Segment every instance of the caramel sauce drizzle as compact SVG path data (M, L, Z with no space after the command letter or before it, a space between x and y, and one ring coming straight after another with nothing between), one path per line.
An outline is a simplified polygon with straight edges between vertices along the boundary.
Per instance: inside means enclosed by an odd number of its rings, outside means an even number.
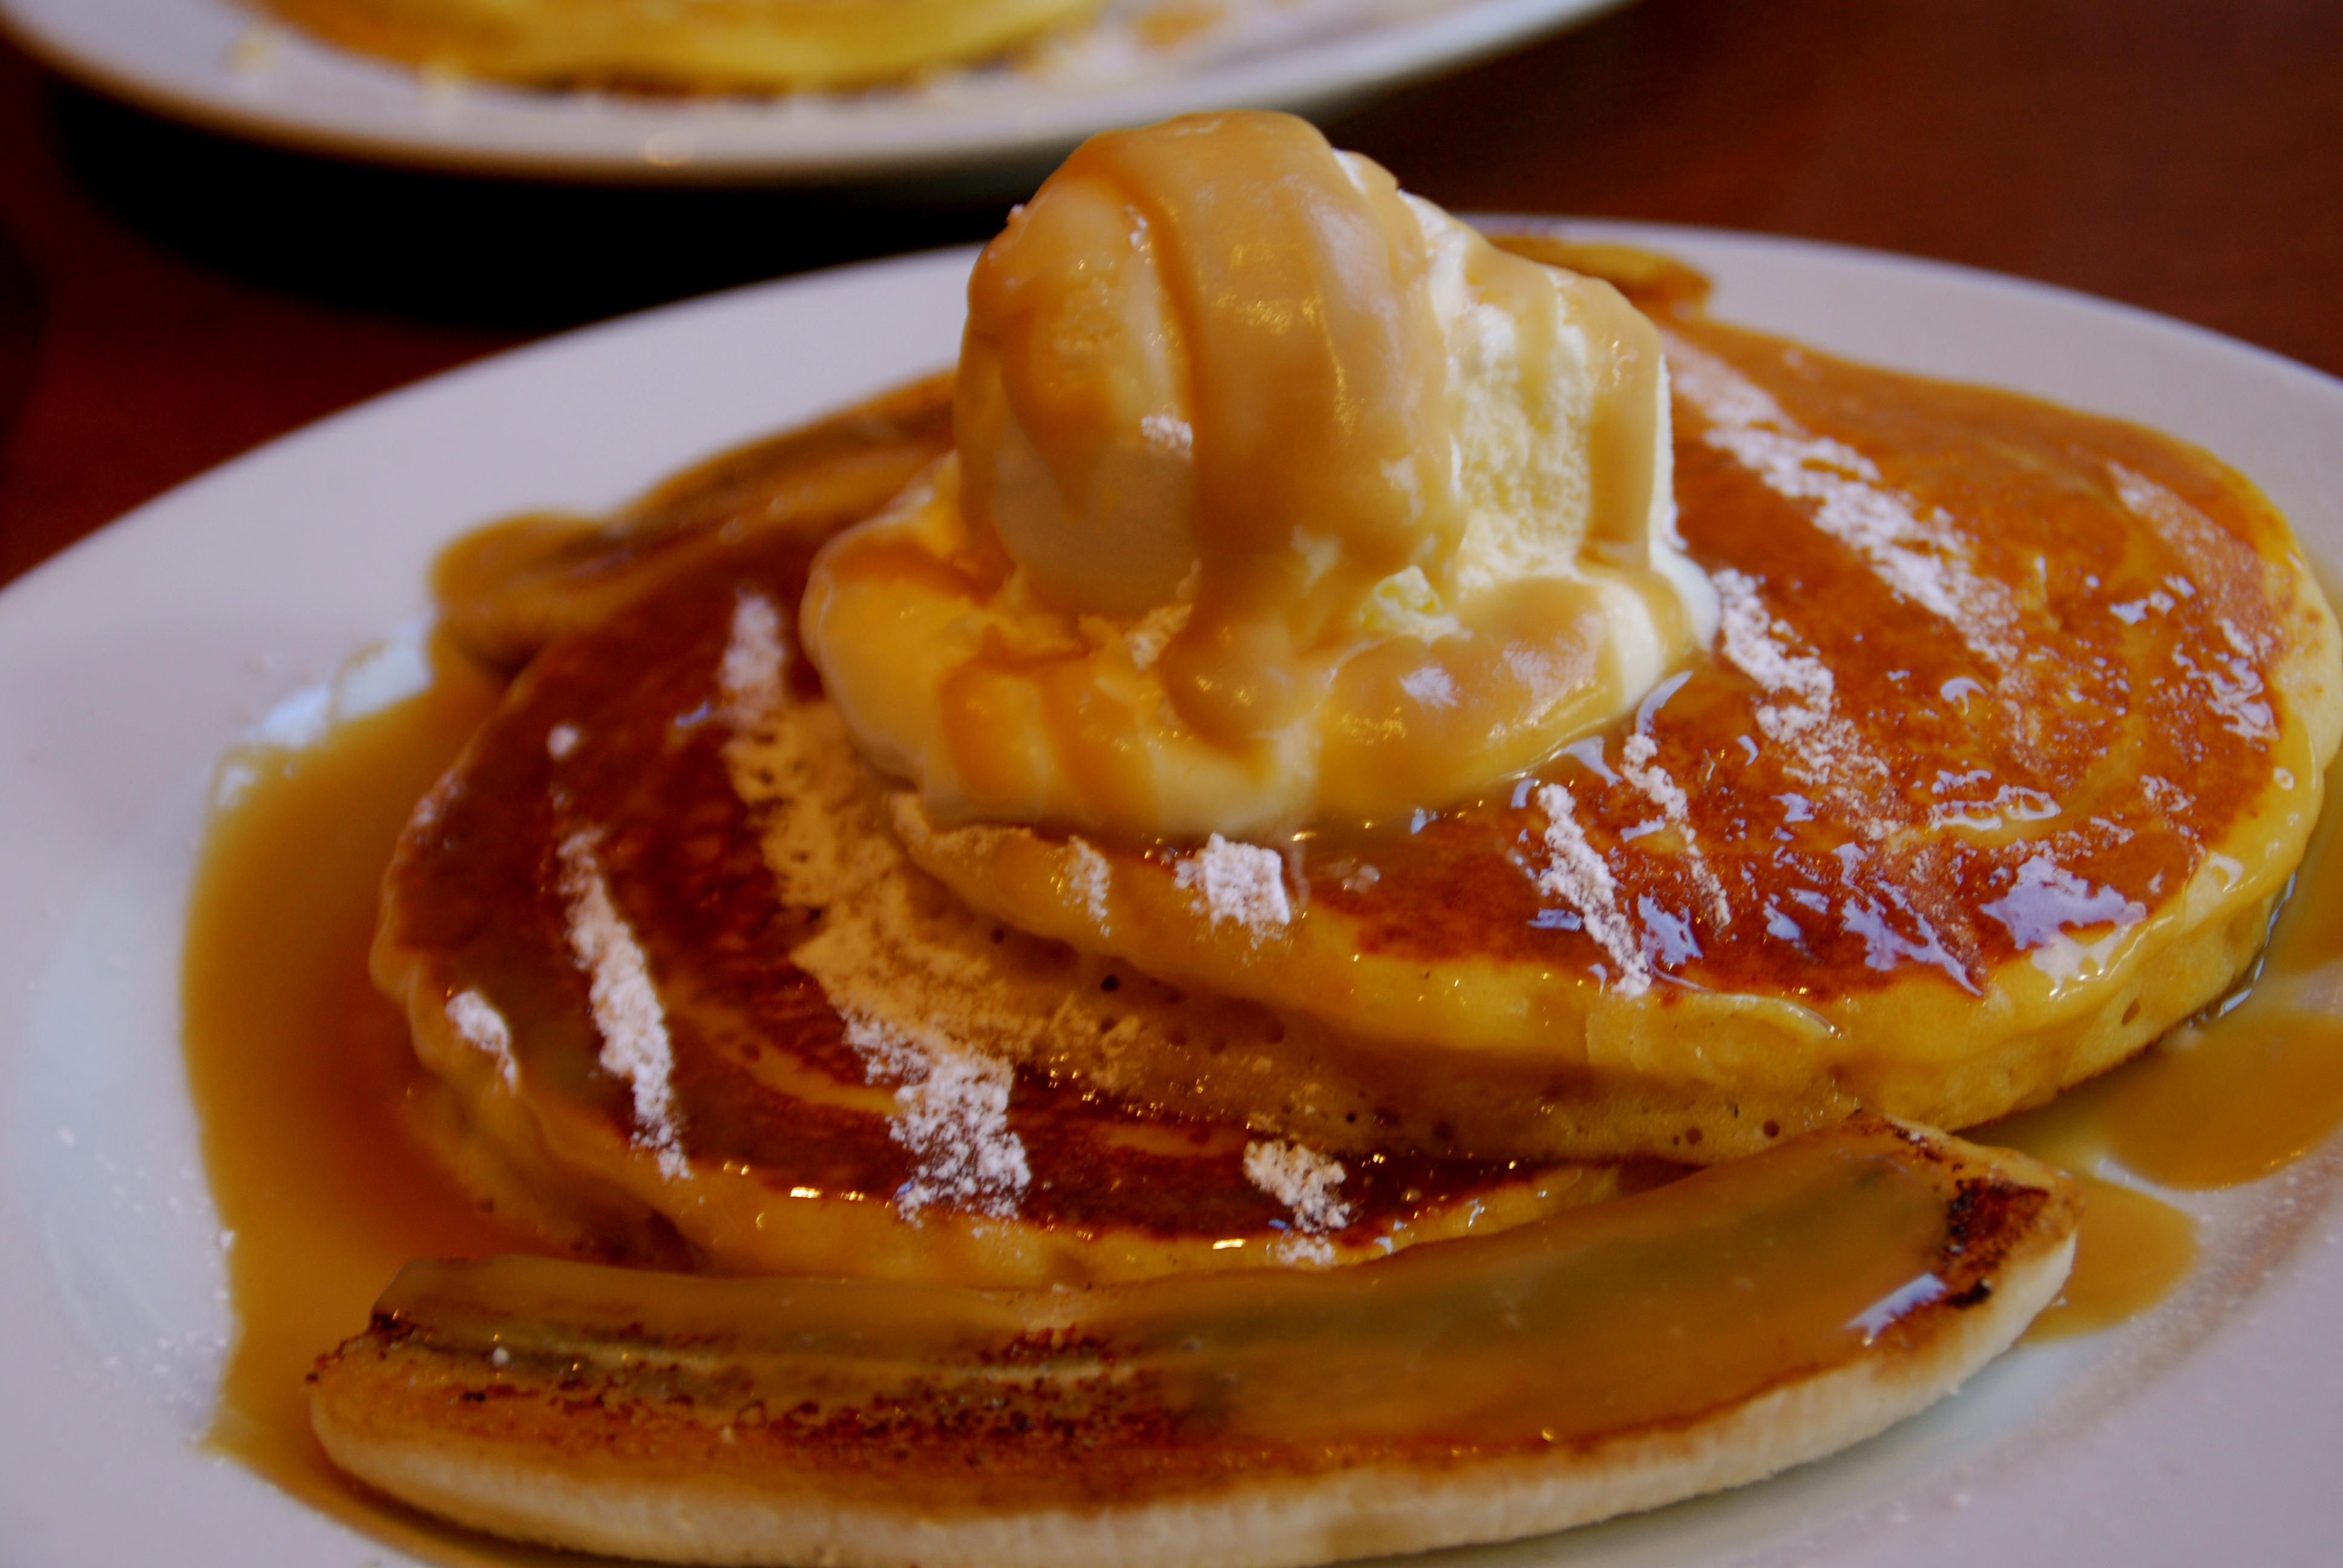
M2135 1186L2093 1174L2110 1164L2143 1182L2183 1192L2240 1186L2282 1170L2321 1146L2343 1123L2343 869L2336 865L2343 816L2331 797L2251 986L2165 1037L2127 1065L2062 1095L2047 1107L2003 1120L1976 1132L1980 1141L2014 1147L2077 1173L2086 1181L2087 1209L2075 1268L2061 1301L2037 1320L2033 1337L2055 1337L2111 1326L2151 1307L2186 1278L2197 1252L2193 1218Z
M398 708L341 727L322 748L296 754L253 753L258 780L211 825L192 900L184 984L186 1051L221 1222L236 1234L228 1271L239 1324L210 1442L303 1501L405 1549L447 1563L554 1561L563 1555L482 1542L383 1502L333 1471L310 1438L301 1381L317 1352L364 1322L382 1282L413 1257L476 1258L538 1251L530 1238L481 1208L424 1155L417 1123L438 1112L397 1011L367 979L379 869L413 804L498 700L498 682L443 651L432 689ZM2074 1282L2038 1332L2085 1332L2145 1311L2185 1276L2195 1249L2188 1218L2132 1186L2090 1173L2104 1162L2169 1189L2207 1188L2252 1181L2302 1157L2343 1124L2343 877L2332 864L2338 838L2331 803L2255 986L2233 1005L2180 1030L2130 1065L1984 1134L2082 1171L2092 1196Z
M1466 799L1598 728L1695 650L1708 597L1688 606L1670 573L1684 568L1652 504L1668 494L1659 334L1607 284L1537 266L1406 202L1385 170L1339 156L1302 120L1240 110L1098 136L1073 154L977 260L955 394L956 455L928 491L836 541L817 564L804 607L804 644L865 758L913 784L940 819L1037 824L1121 839L1236 836Z
M567 1555L498 1545L392 1504L327 1463L310 1430L305 1379L318 1352L364 1319L385 1280L415 1256L477 1256L531 1251L533 1236L480 1210L450 1175L425 1156L408 1119L437 1103L398 1010L374 988L367 972L381 868L416 802L497 704L502 685L443 648L429 690L397 707L337 727L326 745L297 752L251 747L231 758L256 774L236 805L215 813L197 869L183 968L183 1040L209 1183L223 1226L236 1238L226 1257L237 1327L208 1442L307 1504L402 1549L452 1564L554 1562Z
M1434 456L1449 449L1443 341L1420 284L1429 258L1390 176L1375 169L1362 190L1301 121L1242 114L1201 119L1188 135L1166 127L1096 136L1070 156L1051 183L1097 180L1145 216L1189 357L1196 456L1193 513L1202 570L1193 618L1162 652L1166 693L1187 721L1219 745L1238 746L1288 721L1321 695L1289 673L1296 657L1378 579L1410 564L1423 534L1453 534L1450 480ZM1028 324L996 297L1046 294L1051 268L1028 278L1011 258L1014 225L980 264L971 287L971 319ZM1048 405L1018 377L1062 369L1055 356L1017 344L999 355L1012 394L1023 406ZM963 441L971 516L990 518L989 474ZM1334 569L1320 573L1294 541L1305 535L1341 543ZM1044 421L1033 433L1047 452L1054 427ZM1037 335L1059 328L1044 317L1027 328Z
M2168 580L2255 573L2248 544L2278 539L2268 505L2214 460L2148 431L2003 393L1937 383L1827 358L1762 335L1687 316L1665 319L1667 336L1728 377L1722 399L1762 396L1818 451L1877 470L1847 487L1850 508L1900 506L1919 528L1936 508L1986 521L1946 540L1835 537L1815 514L1830 509L1768 486L1792 456L1798 487L1824 487L1833 477L1780 430L1722 427L1679 368L1675 478L1682 528L1694 559L1738 577L1741 604L1765 636L1735 640L1732 593L1718 657L1656 692L1636 721L1654 745L1651 766L1683 782L1711 886L1686 855L1644 852L1654 802L1614 768L1618 746L1576 748L1535 772L1572 789L1581 827L1615 879L1622 910L1654 910L1655 970L1700 988L1851 995L1919 980L1975 991L1993 967L2041 950L2044 930L2087 924L2028 878L2075 879L2135 933L2258 802L2249 779L2310 761L2280 753L2268 723L2209 719L2199 689L2171 671L2217 667L2229 632L2273 640L2268 612L2167 590ZM1435 814L1396 849L1385 824L1321 830L1312 849L1379 868L1380 879L1362 893L1327 878L1311 894L1360 921L1370 950L1427 960L1483 955L1580 972L1610 960L1590 930L1554 928L1531 879L1506 872L1536 814L1503 792ZM2161 539L2116 501L2112 467L2147 477L2213 521L2203 532L2245 559L2206 559L2194 540ZM1735 658L1756 652L1788 670L1791 685L1771 688ZM1795 684L1801 660L1835 682L1822 698ZM1944 601L1933 614L1908 596L1931 589Z

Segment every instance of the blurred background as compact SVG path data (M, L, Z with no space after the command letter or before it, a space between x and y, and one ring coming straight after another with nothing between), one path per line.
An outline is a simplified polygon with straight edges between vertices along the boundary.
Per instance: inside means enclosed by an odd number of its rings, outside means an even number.
M2343 375L2343 5L2304 0L1641 0L1320 120L1335 144L1373 156L1413 190L1453 209L1634 218L1748 229L1893 250L2017 274L2160 311ZM1017 192L1014 181L664 186L422 171L287 149L177 124L74 84L0 40L0 583L15 577L130 508L245 449L361 398L535 337L692 294L866 257L986 238Z

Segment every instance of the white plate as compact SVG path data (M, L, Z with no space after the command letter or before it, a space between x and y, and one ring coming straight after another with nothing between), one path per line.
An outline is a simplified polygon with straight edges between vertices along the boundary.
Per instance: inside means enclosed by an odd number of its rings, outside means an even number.
M430 88L410 71L319 45L228 0L0 0L0 18L49 64L97 87L166 115L260 139L419 166L631 179L829 178L945 171L1002 164L1037 174L1090 132L1198 110L1246 106L1322 114L1413 78L1447 69L1618 5L1623 0L1230 0L1231 20L1172 51L1137 48L1121 19L1155 0L1116 0L1100 24L1033 69L956 72L920 89L687 102L485 87Z
M0 1558L14 1566L151 1563L204 1568L384 1562L393 1557L192 1446L209 1410L227 1322L215 1220L200 1173L177 1046L177 953L208 768L258 715L423 606L422 570L434 547L473 522L528 506L604 508L693 457L949 361L957 340L966 251L898 260L708 298L550 341L400 392L281 440L147 506L0 594ZM2334 1150L2285 1178L2209 1201L2221 1242L2183 1296L2117 1333L2016 1352L1928 1415L1841 1458L1739 1493L1564 1537L1456 1554L1458 1565L1815 1563L1902 1568L1951 1562L2141 1568L2329 1563L2342 1536L2343 1258L2328 1198L2343 1164ZM2154 424L2218 451L2258 480L2328 561L2343 560L2343 383L2201 331L2040 286L1930 265L1790 242L1592 224L1576 229L1683 256L1719 278L1718 314L1884 363L2007 386Z

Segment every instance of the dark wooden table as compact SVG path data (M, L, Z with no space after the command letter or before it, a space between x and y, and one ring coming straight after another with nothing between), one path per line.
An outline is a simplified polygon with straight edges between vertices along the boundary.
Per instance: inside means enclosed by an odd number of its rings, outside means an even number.
M2168 313L2343 375L2343 6L2323 0L1644 0L1569 34L1399 95L1328 126L1336 142L1382 160L1411 188L1453 207L1635 217L1762 230L1919 254L2040 278ZM0 44L0 582L16 576L139 502L236 453L356 400L547 331L729 283L990 233L999 206L918 205L848 193L612 190L413 175L246 146L150 119L63 85Z

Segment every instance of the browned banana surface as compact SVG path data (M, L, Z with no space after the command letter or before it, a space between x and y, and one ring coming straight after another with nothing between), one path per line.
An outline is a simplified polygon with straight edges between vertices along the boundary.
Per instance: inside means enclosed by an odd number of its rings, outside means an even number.
M711 1280L525 1259L410 1266L378 1302L372 1328L320 1362L312 1397L316 1427L337 1463L404 1501L501 1534L669 1561L955 1564L1294 1563L1549 1530L1752 1480L1856 1441L1934 1399L2008 1343L2064 1280L2078 1205L2071 1182L2023 1158L1862 1119L1619 1202L1342 1271L1194 1277L1083 1291L986 1292L864 1281Z
M557 514L527 514L468 533L443 552L435 567L433 587L444 625L469 652L501 668L518 668L557 635L597 624L632 600L702 566L713 555L757 536L781 533L818 539L879 509L951 444L951 377L948 372L893 390L809 425L726 451L666 480L609 518L598 520Z

